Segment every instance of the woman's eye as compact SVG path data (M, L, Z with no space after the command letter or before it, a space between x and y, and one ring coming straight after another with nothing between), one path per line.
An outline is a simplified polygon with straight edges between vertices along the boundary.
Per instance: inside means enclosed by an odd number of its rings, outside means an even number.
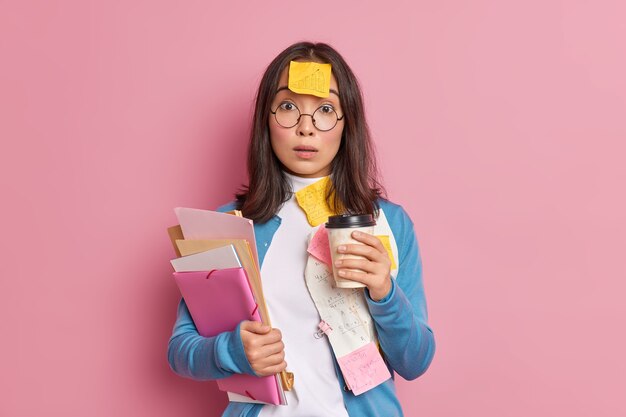
M322 105L319 109L323 114L327 114L333 112L334 110L332 106L330 105Z
M284 102L279 105L280 109L286 111L292 111L296 109L296 107L293 103L289 102Z

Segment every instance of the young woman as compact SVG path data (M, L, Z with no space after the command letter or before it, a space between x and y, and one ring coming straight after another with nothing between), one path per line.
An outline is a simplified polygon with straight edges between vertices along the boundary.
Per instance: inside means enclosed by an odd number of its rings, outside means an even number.
M379 182L360 90L356 77L338 52L326 44L302 42L290 46L276 57L268 67L259 86L248 153L248 184L234 202L221 207L221 212L237 208L254 223L264 291L274 329L256 322L243 322L234 330L207 339L198 334L183 300L179 305L177 319L168 349L168 359L173 370L180 375L200 380L224 378L235 373L271 375L287 369L295 374L294 388L286 393L288 405L278 406L230 402L223 416L402 416L392 377L357 396L351 389L337 360L344 340L337 339L355 334L346 323L334 323L334 338L319 337L320 318L328 312L307 282L313 264L307 248L310 237L318 230L320 224L312 223L310 215L317 207L305 206L295 194L327 180L326 196L316 204L336 214L346 213L373 214L390 239L386 247L378 237L356 232L351 236L360 243L339 246L338 252L363 256L335 265L342 277L365 285L354 304L331 308L345 317L356 311L360 316L359 326L372 326L372 335L387 368L407 379L414 379L426 371L433 357L435 345L433 334L428 325L420 255L411 220L402 208L385 199ZM294 63L330 64L331 74L327 94L296 92L292 82Z

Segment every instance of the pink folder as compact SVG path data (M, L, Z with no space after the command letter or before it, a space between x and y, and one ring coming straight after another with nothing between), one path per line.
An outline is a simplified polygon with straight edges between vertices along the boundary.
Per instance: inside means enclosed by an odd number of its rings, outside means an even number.
M242 320L261 321L256 304L244 268L230 268L210 271L174 272L174 278L186 303L198 331L202 336L209 337L227 331L233 331ZM256 400L276 405L280 404L279 390L276 376L259 377L246 374L235 374L227 378L217 380L219 389L243 395Z

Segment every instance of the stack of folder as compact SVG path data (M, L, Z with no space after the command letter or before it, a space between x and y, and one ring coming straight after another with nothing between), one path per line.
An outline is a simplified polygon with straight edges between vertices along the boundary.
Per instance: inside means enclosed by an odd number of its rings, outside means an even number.
M233 331L242 320L255 320L271 326L270 320L262 289L259 266L252 221L242 217L240 212L223 213L187 208L175 208L179 225L167 229L178 257L170 262L174 269L174 277L199 332L202 336L210 337L226 331ZM290 389L293 383L293 375L286 371L274 376L260 377L244 374L237 374L217 381L219 389L227 392L230 401L254 402L273 404L287 404L284 391Z

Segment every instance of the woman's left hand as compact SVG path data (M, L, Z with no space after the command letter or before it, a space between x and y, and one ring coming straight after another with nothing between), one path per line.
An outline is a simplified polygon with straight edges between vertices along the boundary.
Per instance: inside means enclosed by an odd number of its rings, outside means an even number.
M369 291L370 296L374 301L378 301L386 297L390 291L392 287L390 276L391 261L386 250L380 240L371 234L356 231L352 233L352 238L364 244L353 244L339 245L337 249L339 254L347 254L363 256L366 259L344 259L335 261L335 266L339 275L343 278L362 283L366 285ZM358 269L359 271L347 270L349 269Z

